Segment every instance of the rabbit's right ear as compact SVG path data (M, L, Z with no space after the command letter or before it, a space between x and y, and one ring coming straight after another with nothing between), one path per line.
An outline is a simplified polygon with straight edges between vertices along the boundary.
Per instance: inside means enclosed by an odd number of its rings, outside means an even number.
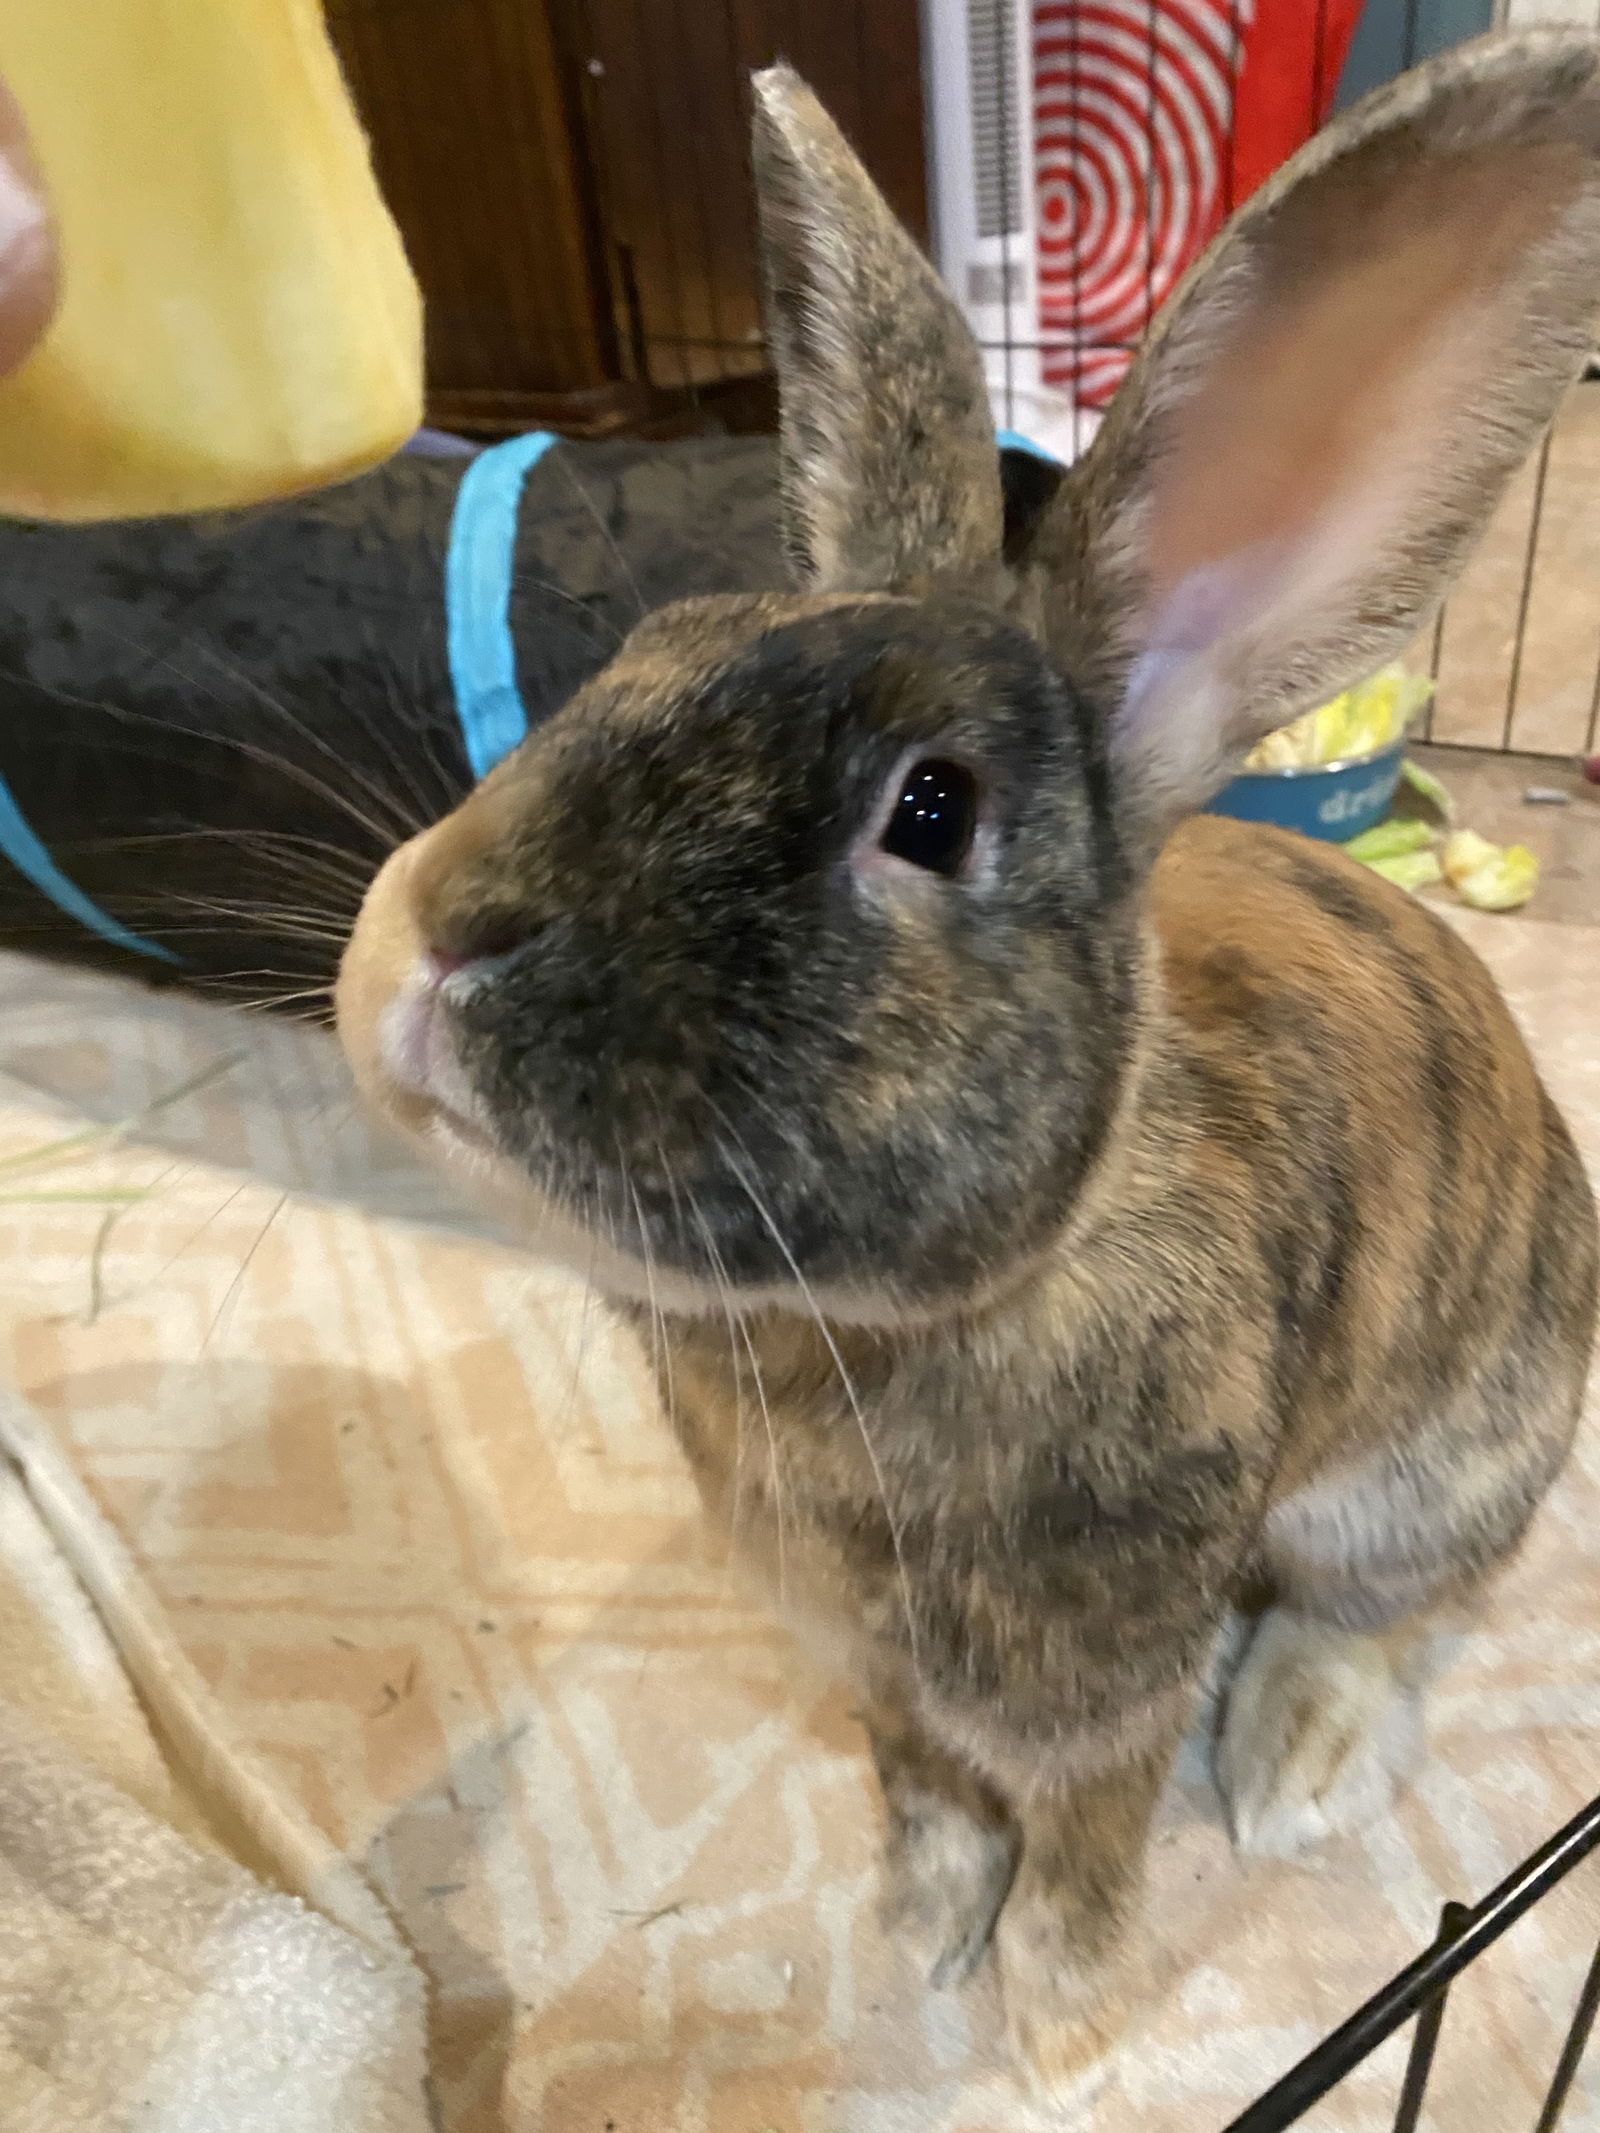
M998 450L981 357L957 305L889 208L831 119L792 69L780 63L756 75L753 144L768 336L781 396L780 455L785 542L803 579L817 591L907 592L957 577L970 590L1002 590L1003 515Z
M1447 585L1589 352L1600 295L1600 44L1576 34L1547 31L1465 45L1378 92L1309 144L1238 215L1171 300L1100 432L1041 524L1026 568L1052 649L1105 708L1125 793L1154 829L1210 796L1257 738L1399 652Z

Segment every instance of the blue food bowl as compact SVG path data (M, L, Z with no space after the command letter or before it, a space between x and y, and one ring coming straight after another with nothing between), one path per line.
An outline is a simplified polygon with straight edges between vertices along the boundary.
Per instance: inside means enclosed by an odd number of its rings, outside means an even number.
M1344 842L1375 826L1386 815L1400 778L1407 741L1403 738L1367 755L1317 767L1290 767L1239 774L1212 802L1208 811L1245 821L1269 823L1320 840Z

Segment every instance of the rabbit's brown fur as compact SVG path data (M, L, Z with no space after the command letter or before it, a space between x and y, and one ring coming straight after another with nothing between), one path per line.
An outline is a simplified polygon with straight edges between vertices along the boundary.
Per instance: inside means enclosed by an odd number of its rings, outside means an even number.
M1596 1311L1595 1211L1571 1142L1483 968L1439 919L1329 849L1207 817L1182 821L1253 737L1390 650L1439 590L1585 348L1600 262L1596 48L1538 36L1476 47L1369 103L1253 204L1190 282L1095 449L1004 569L995 456L976 355L949 303L804 89L782 70L762 78L757 151L800 595L689 602L644 622L610 668L446 821L395 856L371 892L340 978L340 1025L362 1084L389 1115L616 1296L656 1353L663 1399L712 1513L858 1685L890 1815L889 1912L951 1978L996 1942L1013 2035L1039 2080L1061 2086L1116 2037L1147 1824L1224 1616L1264 1607L1229 1696L1217 1763L1241 1842L1286 1849L1370 1798L1393 1705L1423 1677L1433 1630L1469 1611L1559 1470L1575 1426ZM919 755L973 765L984 807L973 858L945 877L884 853L882 811ZM1467 323L1494 358L1479 390L1452 335ZM1375 354L1365 308L1379 299L1395 345Z

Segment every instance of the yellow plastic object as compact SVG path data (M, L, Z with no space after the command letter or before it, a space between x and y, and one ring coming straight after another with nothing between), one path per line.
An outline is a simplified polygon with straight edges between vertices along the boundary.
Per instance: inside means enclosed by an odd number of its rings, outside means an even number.
M1414 718L1433 696L1433 683L1428 677L1413 675L1396 663L1263 739L1245 760L1245 771L1317 767L1372 754L1401 739Z
M0 70L23 109L57 221L62 259L62 305L42 344L0 388L0 513L73 520L188 512L254 503L328 482L378 463L421 421L421 302L397 231L377 191L367 150L316 0L0 0Z

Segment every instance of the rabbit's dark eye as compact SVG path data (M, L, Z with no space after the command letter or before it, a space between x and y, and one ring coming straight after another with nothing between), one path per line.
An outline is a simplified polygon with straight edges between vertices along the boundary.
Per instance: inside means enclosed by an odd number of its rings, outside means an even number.
M964 767L944 759L930 758L917 761L905 774L900 794L889 816L881 840L882 849L905 862L950 878L958 875L971 849L978 820L978 788L974 776Z

